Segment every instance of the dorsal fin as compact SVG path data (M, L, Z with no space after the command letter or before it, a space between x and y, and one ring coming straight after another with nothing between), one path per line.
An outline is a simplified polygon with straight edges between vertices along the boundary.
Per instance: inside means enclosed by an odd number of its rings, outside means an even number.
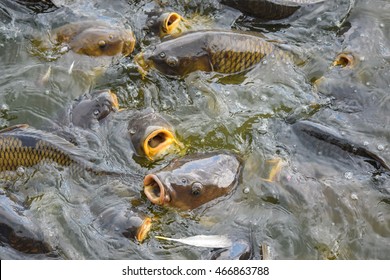
M16 124L18 125L14 125L0 130L0 134L1 133L12 131L19 129L24 129L29 127L29 125L27 124Z

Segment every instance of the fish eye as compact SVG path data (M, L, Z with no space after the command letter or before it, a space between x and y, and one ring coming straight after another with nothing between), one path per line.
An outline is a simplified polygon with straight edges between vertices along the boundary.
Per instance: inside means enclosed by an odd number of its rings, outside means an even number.
M97 110L94 110L93 114L95 115L93 116L98 116L100 114L100 110L96 109Z
M98 43L98 45L100 48L104 48L106 46L106 42L104 40L100 40Z
M165 58L166 56L165 52L160 52L162 53L159 53L160 58Z
M203 188L202 184L197 182L193 184L192 187L192 195L196 196L200 195Z
M188 181L186 178L182 178L181 181L182 184L185 185L189 182Z
M173 56L169 57L166 59L166 63L171 67L175 67L178 63L178 59L175 57L171 57Z

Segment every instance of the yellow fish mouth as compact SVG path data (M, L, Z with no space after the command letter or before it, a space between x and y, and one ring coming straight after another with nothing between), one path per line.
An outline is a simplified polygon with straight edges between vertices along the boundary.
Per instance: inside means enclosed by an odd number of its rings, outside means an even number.
M174 135L171 131L165 128L160 128L153 131L147 136L143 142L143 149L145 154L148 159L153 160L160 157L170 149L174 146L180 146Z
M167 15L164 21L164 24L162 28L164 33L169 34L171 34L179 27L180 23L183 19L180 15L174 12L172 12Z
M144 181L144 192L147 197L153 204L160 205L164 205L165 203L170 201L170 197L168 193L166 192L162 182L160 180L156 175L152 174L149 174L145 176Z
M142 242L145 240L150 230L152 225L152 221L150 217L146 217L143 221L141 225L138 229L136 235L136 237L137 241Z
M343 68L353 68L356 66L357 62L357 61L352 53L347 52L343 52L338 55L332 65L335 66L339 66Z
M136 41L136 39L133 32L129 30L125 30L124 33L124 42L122 50L122 54L123 56L127 56L131 54L134 50Z
M144 53L140 52L142 53L137 54L134 58L134 62L136 63L138 71L141 75L143 79L147 74L149 69L150 69L151 65L145 59Z
M118 112L119 110L119 104L117 95L112 91L110 89L108 92L111 98L111 102L114 109L115 108Z

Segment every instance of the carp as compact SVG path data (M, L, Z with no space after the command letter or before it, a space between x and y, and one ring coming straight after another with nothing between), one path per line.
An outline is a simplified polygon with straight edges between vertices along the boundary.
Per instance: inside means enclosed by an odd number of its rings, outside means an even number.
M235 155L227 153L207 153L203 154L196 154L187 156L173 160L169 165L159 171L151 173L145 176L144 181L144 193L151 202L158 205L168 206L184 210L189 210L194 209L206 203L218 198L229 194L237 185L241 170L241 163Z
M133 52L135 44L135 38L131 29L126 29L110 25L104 22L96 21L79 21L81 22L71 23L57 28L52 31L49 40L50 42L49 47L42 44L45 47L50 48L50 44L54 48L62 49L66 48L78 54L90 56L114 56L118 55L127 56Z
M199 31L189 32L175 38L167 40L136 56L135 61L139 66L139 70L141 74L145 75L150 68L154 68L166 75L173 76L184 76L192 72L199 70L209 72L216 72L228 74L239 73L252 68L269 55L282 60L294 60L293 55L261 37L250 34L226 31L209 31Z
M296 12L300 8L312 4L316 4L324 2L326 0L221 0L222 4L232 7L246 14L263 19L270 20L276 20L286 18L290 16Z

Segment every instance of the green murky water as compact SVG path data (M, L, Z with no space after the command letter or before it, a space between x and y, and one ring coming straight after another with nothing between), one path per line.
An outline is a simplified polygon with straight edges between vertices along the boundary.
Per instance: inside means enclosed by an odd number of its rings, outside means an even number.
M142 178L149 170L162 168L169 159L150 165L126 155L124 143L103 139L97 145L96 156L105 155L106 162L130 175L124 179L86 174L76 178L65 168L45 166L38 170L27 170L14 179L1 181L2 197L24 205L19 215L26 217L34 225L28 225L51 249L48 253L24 254L1 240L0 257L6 259L62 258L67 259L193 259L208 258L212 250L181 245L155 239L154 234L177 238L202 234L225 234L247 240L254 239L256 251L261 244L268 244L273 259L390 259L390 178L388 174L377 174L353 154L339 154L333 145L313 146L313 139L299 140L291 130L292 123L308 119L332 129L349 141L363 146L390 163L390 1L330 0L320 6L298 12L288 19L265 22L248 17L215 1L161 1L167 10L176 11L195 23L196 28L233 29L263 33L267 38L282 42L308 59L304 65L298 66L269 58L249 72L233 76L196 72L182 79L169 78L153 71L143 80L132 60L133 56L153 43L145 39L146 12L157 6L154 1L80 1L63 0L54 1L60 8L37 13L9 0L0 2L0 127L23 123L45 131L60 121L57 117L60 111L75 98L92 89L110 89L117 93L121 108L131 111L152 107L170 120L189 153L220 150L231 150L241 155L245 163L240 183L232 195L206 207L189 212L176 211L152 205L142 193ZM54 59L36 55L32 49L31 38L63 24L86 19L97 19L131 26L137 39L136 49L132 56L109 62L104 74L96 78L88 77L88 69L97 63L93 58L78 59L72 74L67 73L76 58L67 55ZM149 238L141 244L122 235L119 229L108 226L101 214L105 209L122 214L132 205L155 219ZM351 68L329 67L340 52L353 53L358 62ZM283 167L273 183L265 180L271 161L276 159L283 161ZM50 66L52 71L48 83L38 83ZM323 76L321 84L314 82Z

